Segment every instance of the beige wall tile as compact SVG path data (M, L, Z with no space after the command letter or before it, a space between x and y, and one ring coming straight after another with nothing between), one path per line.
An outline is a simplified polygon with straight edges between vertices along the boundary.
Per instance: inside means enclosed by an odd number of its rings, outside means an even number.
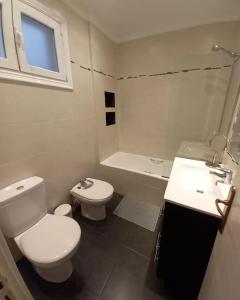
M118 151L118 113L117 104L115 109L110 109L105 107L105 96L104 91L115 92L116 97L115 101L118 101L116 90L116 82L115 80L96 73L95 72L93 77L94 83L94 94L96 114L97 129L98 141L98 152L100 161L104 159L114 153ZM106 126L106 120L105 113L108 111L116 111L116 125Z
M228 84L230 69L226 69L206 71L199 71L166 76L147 77L147 78L123 80L118 82L118 96L120 103L119 113L120 129L120 149L127 152L131 152L153 156L173 159L182 140L206 141L212 133L218 131L225 101L225 96Z
M115 64L116 63L115 56L116 48L116 44L113 42L104 34L97 28L93 25L91 23L90 27L91 37L91 45L92 57L93 65L96 70L101 71L107 74L111 75L115 75L116 71Z
M214 44L221 44L226 46L231 49L236 48L236 35L238 31L237 22L229 22L227 23L220 23L195 27L187 29L160 34L119 44L117 48L117 72L118 76L125 76L141 74L145 74L160 73L176 69L201 67L208 66L214 66L217 64L225 64L229 62L229 58L220 54L213 55L211 48Z
M95 105L96 115L97 128L98 142L98 149L99 161L100 161L118 151L118 100L116 88L116 79L94 72L93 75L93 85ZM91 26L91 46L93 66L94 69L100 71L104 72L106 74L114 76L115 74L115 64L116 60L115 56L116 48L116 44L110 40L94 26ZM110 109L105 107L105 98L104 91L114 92L116 96L116 109ZM106 126L105 115L107 111L116 111L116 124L111 126Z
M210 48L216 43L227 45L230 49L236 47L236 38L238 31L238 22L229 22L195 27L174 32L170 32L132 41L120 44L117 48L117 72L119 77L144 74L148 75L171 71L200 68L200 71L180 72L176 74L157 76L147 76L140 78L118 80L119 118L119 148L123 151L165 158L173 159L182 140L199 141L208 141L213 134L218 132L225 104L225 99L231 73L231 68L224 68L213 70L202 70L207 67L225 66L233 61L222 53L213 53Z

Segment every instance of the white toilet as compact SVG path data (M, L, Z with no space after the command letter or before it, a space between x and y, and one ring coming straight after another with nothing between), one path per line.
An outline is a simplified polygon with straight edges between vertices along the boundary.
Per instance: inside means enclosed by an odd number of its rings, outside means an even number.
M47 210L44 181L39 177L32 177L27 179L20 181L0 190L0 225L4 233L8 237L13 237L21 252L32 264L37 273L43 278L48 281L58 283L67 280L71 275L73 268L70 259L76 251L80 241L81 231L79 224L74 220L68 217L48 214Z
M91 178L81 179L81 182L74 186L70 192L73 196L76 202L81 205L81 212L83 216L87 218L95 221L102 220L106 218L106 203L111 200L113 195L114 189L112 185L106 182L99 180Z

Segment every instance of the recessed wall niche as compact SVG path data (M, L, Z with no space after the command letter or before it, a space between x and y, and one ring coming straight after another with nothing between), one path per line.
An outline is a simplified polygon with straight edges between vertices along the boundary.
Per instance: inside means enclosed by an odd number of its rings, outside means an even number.
M115 112L106 112L106 126L108 126L116 124L116 119Z
M115 93L110 92L106 91L105 92L105 107L113 107L114 109L115 105Z

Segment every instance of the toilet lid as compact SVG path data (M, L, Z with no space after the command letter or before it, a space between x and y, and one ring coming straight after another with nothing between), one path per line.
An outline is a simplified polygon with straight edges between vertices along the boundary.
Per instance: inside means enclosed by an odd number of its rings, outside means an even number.
M59 206L54 210L54 214L59 215L65 216L71 213L72 209L70 204L63 204Z
M20 243L23 252L28 259L34 262L39 263L50 263L55 262L67 256L79 243L81 234L81 230L79 224L74 220L68 217L62 216L51 215L47 215L31 228L24 233L21 238Z
M90 178L86 178L88 179L94 182L94 183L90 188L86 189L79 189L79 184L75 185L71 191L72 194L89 200L96 201L101 201L107 199L113 194L114 190L113 186L110 184L104 181L99 180Z

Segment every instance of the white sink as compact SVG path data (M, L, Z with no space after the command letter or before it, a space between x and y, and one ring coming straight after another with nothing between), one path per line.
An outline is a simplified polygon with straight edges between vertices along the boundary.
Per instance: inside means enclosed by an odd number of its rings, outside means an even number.
M226 184L220 183L216 184L216 182L219 178L214 175L210 174L211 169L205 165L205 162L195 160L180 158L175 158L171 174L165 194L165 200L193 209L209 214L219 217L221 217L215 205L215 201L218 197L218 199L226 200L231 186ZM220 209L224 209L223 205Z

